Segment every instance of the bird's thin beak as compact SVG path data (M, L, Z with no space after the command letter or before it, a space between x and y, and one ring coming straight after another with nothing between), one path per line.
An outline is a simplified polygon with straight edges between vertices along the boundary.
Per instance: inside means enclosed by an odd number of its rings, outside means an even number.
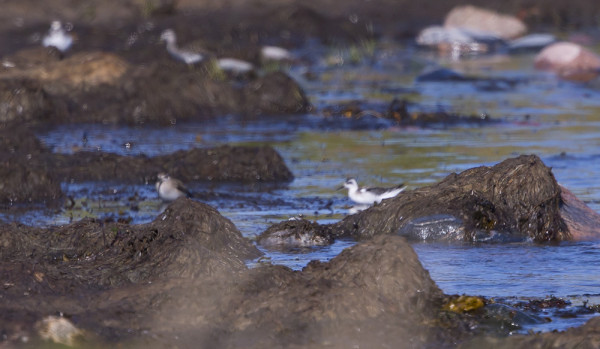
M337 191L344 189L345 188L343 185L339 187L335 190L339 190Z

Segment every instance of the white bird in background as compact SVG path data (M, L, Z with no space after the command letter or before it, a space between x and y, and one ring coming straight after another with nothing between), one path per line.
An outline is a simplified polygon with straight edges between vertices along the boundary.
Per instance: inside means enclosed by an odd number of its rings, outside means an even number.
M183 48L178 48L176 41L177 40L175 32L171 29L165 29L160 36L160 40L166 42L166 48L170 55L176 59L191 65L202 61L212 55L197 45L189 45ZM254 66L249 62L233 58L220 58L216 60L216 66L223 71L236 74L242 74L250 72L254 70Z
M291 61L293 58L292 54L287 50L281 47L273 46L263 46L261 49L261 58L265 61Z
M233 58L221 58L217 60L217 66L223 71L232 73L237 74L241 74L248 73L254 70L254 66L249 62Z
M165 29L160 36L160 40L166 42L166 48L169 54L176 59L184 62L189 65L197 63L203 60L205 56L201 53L201 49L192 47L180 48L177 47L176 40L177 40L175 32L171 29Z
M397 196L401 192L407 188L402 184L389 188L367 187L359 187L357 181L353 178L348 178L339 189L348 188L348 195L351 200L359 204L364 204L369 205L375 203L379 203L383 200Z
M42 43L44 47L54 46L55 47L62 52L64 52L70 48L73 42L73 36L66 33L64 29L61 22L56 20L52 22L47 35L43 39Z
M157 176L158 180L155 185L158 194L161 199L168 202L173 201L180 197L184 196L191 197L191 194L185 186L181 181L170 177L167 173L159 173Z

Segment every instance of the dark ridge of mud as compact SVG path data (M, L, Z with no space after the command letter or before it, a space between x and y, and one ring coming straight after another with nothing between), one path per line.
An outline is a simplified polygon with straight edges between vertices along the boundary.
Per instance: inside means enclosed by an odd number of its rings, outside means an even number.
M325 116L324 125L328 121L332 124L337 121L339 128L343 127L344 123L349 125L348 127L354 129L379 129L388 128L394 126L415 126L425 128L429 127L452 126L461 124L474 125L484 125L498 123L501 121L491 118L488 114L476 115L465 115L440 111L431 112L415 110L420 107L412 105L405 99L394 99L389 103L373 103L359 101L355 101L334 105L324 107L321 112Z
M402 100L394 99L389 106L387 113L387 117L395 121L401 126L416 126L420 127L437 126L441 125L446 126L461 124L480 125L498 123L499 120L492 119L489 115L483 114L478 116L474 115L462 115L443 111L429 112L420 111L410 112L408 108L409 104L406 100Z
M80 181L101 181L112 180L141 183L155 180L157 173L165 172L185 182L196 181L272 182L279 181L289 181L293 179L293 175L285 164L283 159L271 146L251 147L237 147L224 145L219 147L207 149L193 149L150 158L143 156L124 156L108 153L82 152L71 155L55 154L47 160L49 164L53 164L56 177L65 181L75 180Z
M572 237L561 213L561 190L551 171L537 156L529 155L506 160L492 167L483 166L467 170L459 174L451 174L438 184L400 193L396 198L390 199L359 213L347 217L342 221L334 225L341 235L350 235L358 239L363 239L378 234L397 234L401 228L417 218L442 214L450 215L462 220L465 228L464 235L465 240L481 239L483 234L490 236L499 233L523 239L531 238L536 241L567 240Z

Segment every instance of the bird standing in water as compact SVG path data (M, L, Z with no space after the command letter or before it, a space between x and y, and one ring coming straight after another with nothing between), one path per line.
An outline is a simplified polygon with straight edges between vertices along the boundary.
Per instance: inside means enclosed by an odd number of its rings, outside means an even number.
M192 195L181 181L170 177L167 173L159 173L157 177L158 179L155 185L157 192L159 196L163 201L168 202L173 201L180 197L184 196L191 197Z
M367 187L359 187L357 182L354 178L350 178L338 189L348 188L348 195L351 200L359 204L364 204L368 205L376 203L380 203L383 199L391 198L396 196L406 188L403 184L389 188Z

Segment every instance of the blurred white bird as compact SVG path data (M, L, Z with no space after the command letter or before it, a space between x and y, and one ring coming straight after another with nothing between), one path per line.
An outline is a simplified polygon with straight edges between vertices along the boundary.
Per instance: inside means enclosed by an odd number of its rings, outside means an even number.
M223 71L232 73L237 74L241 74L248 73L254 70L254 66L252 63L245 61L233 58L221 58L217 60L217 66Z
M404 190L406 187L402 184L389 188L367 187L359 187L357 182L354 178L350 178L338 189L348 188L348 195L351 200L359 204L365 204L369 205L375 203L379 203L385 199L394 197Z
M262 60L267 61L288 61L293 59L292 54L287 50L281 47L273 46L263 46L261 49L261 56Z
M205 56L201 53L201 49L197 47L187 46L185 48L181 48L177 47L176 40L177 40L175 32L171 29L167 29L160 35L160 40L166 42L166 48L169 54L176 59L186 63L190 65L197 63L203 60Z
M155 185L158 194L160 198L164 201L173 201L180 197L184 196L191 197L191 194L182 182L176 179L172 178L166 173L160 173L157 175L158 179Z
M64 52L70 48L73 42L73 36L66 33L64 29L61 22L56 20L51 23L51 26L47 34L43 39L42 43L44 47L54 46L55 47L62 52Z

